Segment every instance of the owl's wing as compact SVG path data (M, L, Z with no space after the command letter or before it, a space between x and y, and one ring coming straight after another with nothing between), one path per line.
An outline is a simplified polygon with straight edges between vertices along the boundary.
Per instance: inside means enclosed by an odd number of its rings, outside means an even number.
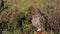
M42 23L40 23L42 27L45 27L46 19L45 20L44 16L41 15L39 19L41 22Z

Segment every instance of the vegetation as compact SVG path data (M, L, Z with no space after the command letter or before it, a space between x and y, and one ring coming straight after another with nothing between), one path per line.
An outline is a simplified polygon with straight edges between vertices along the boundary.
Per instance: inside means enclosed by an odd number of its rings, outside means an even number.
M34 28L31 22L31 12L33 8L33 7L37 2L37 4L39 7L39 8L43 14L47 17L47 22L49 23L44 24L47 26L44 28L48 28L44 30L47 30L44 32L46 32L49 34L51 34L48 32L52 32L51 31L55 34L60 34L60 0L0 0L0 34L33 34L36 30L35 26Z

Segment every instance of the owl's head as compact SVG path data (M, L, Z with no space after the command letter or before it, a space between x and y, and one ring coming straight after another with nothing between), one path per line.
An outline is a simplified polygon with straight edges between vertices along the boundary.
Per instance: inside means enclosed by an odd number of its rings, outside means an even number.
M40 14L40 9L37 7L33 7L32 12L32 17L35 16L33 17L38 17Z

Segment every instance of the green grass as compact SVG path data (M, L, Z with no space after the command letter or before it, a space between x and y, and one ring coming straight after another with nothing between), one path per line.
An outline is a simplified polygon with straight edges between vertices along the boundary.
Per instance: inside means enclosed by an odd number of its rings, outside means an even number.
M16 7L20 10L23 11L27 9L31 6L35 5L35 2L37 2L37 4L39 7L41 11L46 13L45 10L47 5L51 4L52 0L15 0L17 1L13 0L13 2L16 2ZM32 34L33 32L32 24L29 24L29 23L25 21L26 24L23 23L23 28L24 32L23 30L24 34L26 32ZM11 32L6 30L2 31L3 33L4 34L22 34L21 30L19 29L15 29ZM57 11L55 10L57 6L55 2L52 9L52 10ZM27 19L28 21L28 17L26 17ZM19 12L20 12L21 11L19 11ZM20 14L20 16L21 16L21 15ZM32 28L32 29L31 30L31 28Z
M36 4L35 3L36 1L37 3L41 9L43 9L45 5L46 1L45 3L45 0L16 0L17 7L21 10L22 10L26 9L32 5Z

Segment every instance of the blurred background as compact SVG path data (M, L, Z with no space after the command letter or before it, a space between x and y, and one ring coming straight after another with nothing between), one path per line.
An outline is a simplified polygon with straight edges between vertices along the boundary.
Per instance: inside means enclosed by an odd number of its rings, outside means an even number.
M39 8L44 15L47 17L48 23L49 24L48 27L46 27L48 31L45 31L47 34L53 34L54 33L54 34L60 34L60 0L0 0L0 34L33 34L36 31L36 28L35 27L34 28L31 21L31 12L32 12L32 9L34 5L37 4L39 6ZM50 28L49 28L50 27ZM52 32L51 32L52 31ZM51 33L50 32L51 32Z

